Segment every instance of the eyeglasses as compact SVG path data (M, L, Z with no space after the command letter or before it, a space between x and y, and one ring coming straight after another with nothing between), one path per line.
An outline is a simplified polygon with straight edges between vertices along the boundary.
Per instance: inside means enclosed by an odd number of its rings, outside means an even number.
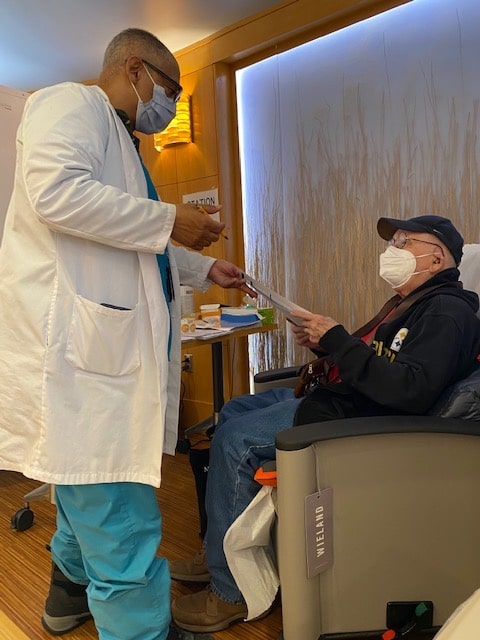
M183 90L182 86L179 84L164 72L155 66L151 63L143 59L140 60L158 74L172 86L169 88L172 93L171 97L175 103L178 102Z
M431 245L436 247L440 249L443 257L444 253L442 248L440 245L427 241L408 237L406 233L400 232L395 239L394 237L387 242L387 246L395 246L396 248L403 249L408 242L419 242Z

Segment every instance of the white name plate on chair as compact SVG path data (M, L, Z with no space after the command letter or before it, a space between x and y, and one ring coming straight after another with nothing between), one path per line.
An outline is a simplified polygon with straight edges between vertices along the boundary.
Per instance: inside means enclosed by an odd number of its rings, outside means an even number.
M305 498L305 521L307 568L307 577L311 578L329 568L333 565L333 488L327 488L310 495Z

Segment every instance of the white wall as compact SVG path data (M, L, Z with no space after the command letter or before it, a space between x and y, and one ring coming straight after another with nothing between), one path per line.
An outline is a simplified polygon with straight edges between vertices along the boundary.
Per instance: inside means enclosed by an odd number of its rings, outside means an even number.
M28 94L0 85L0 128L2 140L0 146L0 242L1 242L5 217L12 189L16 155L15 146L15 141L16 133L26 99Z

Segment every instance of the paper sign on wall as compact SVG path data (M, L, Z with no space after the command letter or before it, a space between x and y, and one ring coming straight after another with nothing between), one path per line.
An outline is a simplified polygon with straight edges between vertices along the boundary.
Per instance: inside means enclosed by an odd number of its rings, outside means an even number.
M219 205L218 196L218 189L217 188L213 189L187 194L182 195L182 203L192 203L198 205ZM220 222L220 213L215 213L217 214L212 214L212 218Z
M200 205L218 205L218 188L182 195L182 203L192 203Z

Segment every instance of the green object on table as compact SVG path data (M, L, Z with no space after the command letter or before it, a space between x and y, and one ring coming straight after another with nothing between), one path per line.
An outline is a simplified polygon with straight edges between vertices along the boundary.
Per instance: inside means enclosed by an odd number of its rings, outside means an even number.
M257 309L258 313L262 316L262 324L264 325L273 324L274 322L274 311L273 307L267 307L265 308L259 308Z

